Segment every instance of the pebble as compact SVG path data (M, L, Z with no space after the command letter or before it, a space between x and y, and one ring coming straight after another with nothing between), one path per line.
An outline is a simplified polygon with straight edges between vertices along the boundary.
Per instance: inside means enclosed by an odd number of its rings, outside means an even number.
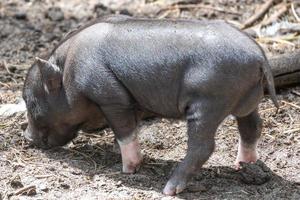
M123 181L119 181L116 183L116 186L119 186L117 187L121 186L122 182Z
M19 175L15 176L17 177L14 177L13 181L12 179L10 183L11 187L15 189L24 187L23 182L22 184L21 179Z
M191 192L206 192L208 190L205 186L200 184L201 185L192 185L187 188L188 191Z
M62 8L56 7L50 7L47 12L46 15L46 17L50 19L52 21L60 21L64 20L64 14L62 10L60 9Z
M70 185L66 183L61 183L60 186L64 189L70 189Z
M41 184L39 187L40 190L44 192L48 192L49 190L49 189L46 184Z
M29 196L33 196L37 194L36 189L36 187L33 188L27 191L29 192L25 193Z
M26 20L27 18L27 14L23 12L19 12L15 13L14 17L18 20Z

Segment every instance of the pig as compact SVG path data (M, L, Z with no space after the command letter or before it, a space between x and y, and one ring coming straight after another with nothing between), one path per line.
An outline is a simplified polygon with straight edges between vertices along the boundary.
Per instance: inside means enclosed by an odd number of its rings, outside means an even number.
M258 158L256 147L261 134L262 122L258 112L258 105L263 96L263 85L266 81L272 102L278 108L273 79L268 61L261 47L246 34L222 20L207 21L176 19L152 19L134 18L116 15L104 17L66 36L49 55L43 58L37 58L30 68L24 84L23 95L28 112L28 126L24 133L26 140L41 148L48 148L64 145L76 137L79 130L91 130L108 125L113 131L120 148L122 159L122 172L135 174L142 161L136 128L145 114L174 119L183 119L187 121L188 148L184 159L177 167L163 189L165 195L176 195L184 190L190 178L197 173L213 152L215 144L214 137L219 124L230 114L236 118L240 135L236 166L241 162L255 162Z

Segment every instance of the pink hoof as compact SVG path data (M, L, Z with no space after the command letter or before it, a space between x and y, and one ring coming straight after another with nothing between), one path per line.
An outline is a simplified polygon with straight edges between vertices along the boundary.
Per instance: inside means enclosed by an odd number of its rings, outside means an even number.
M141 154L139 144L137 139L134 139L134 140L128 143L125 143L119 142L122 157L123 169L122 168L123 173L126 173L131 174L137 172L140 166L143 159Z
M163 190L163 194L170 196L173 196L177 194L182 192L186 187L186 184L184 183L173 184L171 180L169 180Z

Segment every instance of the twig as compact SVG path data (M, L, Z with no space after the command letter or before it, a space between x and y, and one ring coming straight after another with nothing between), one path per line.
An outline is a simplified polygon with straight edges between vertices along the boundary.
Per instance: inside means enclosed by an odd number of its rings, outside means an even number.
M293 38L281 37L276 38L266 37L261 37L256 40L259 42L266 42L264 43L273 42L280 43L289 45L294 46L295 46L295 44L291 42L290 42L286 40L291 40L299 38L298 36L292 35L291 37Z
M26 162L21 158L22 154L17 149L13 148L12 147L12 152L14 155L17 162L16 161L17 165L24 167L25 167Z
M240 191L247 195L251 194L249 193L244 190L242 190Z
M96 145L94 146L97 150L98 149L103 152L105 152L105 150L100 147Z
M23 193L31 190L36 188L36 186L34 185L29 185L31 186L27 186L20 189L15 192L14 191L14 195L18 195L23 194Z
M279 9L278 11L274 13L267 19L261 23L264 26L266 26L274 22L285 13L287 12L288 8L287 9L288 5L286 3L282 3L278 5Z
M8 185L10 181L7 181L5 184L5 189L3 193L4 198L6 195L7 197L8 189ZM3 179L4 181L7 177L4 179Z
M239 22L234 20L225 20L229 23L232 24L237 27L241 27L243 25Z
M300 22L300 19L296 12L294 7L294 3L292 3L291 6L292 13L295 18L297 21L298 22Z
M11 86L7 84L0 81L0 85L1 85L8 88Z
M213 10L218 12L230 14L235 15L241 16L242 14L238 12L222 9L223 8L214 7L206 5L202 5L196 4L198 5L192 4L183 4L181 5L177 5L165 8L163 8L159 11L171 10L176 9L182 9L195 8L204 9Z
M6 70L8 74L12 74L12 73L8 68L6 61L4 60L2 64L3 66Z
M296 108L299 109L300 109L300 106L286 101L284 100L281 101L286 104Z
M283 134L293 133L297 131L300 131L300 128L294 128L296 129L291 129L283 132Z
M170 14L172 10L166 10L165 12L158 16L159 19L163 19L164 18Z
M70 151L74 152L81 155L85 158L90 160L90 162L91 160L94 166L95 172L97 169L97 163L89 156L85 154L74 149L70 149Z
M295 24L295 25L288 27L283 27L279 29L279 33L284 34L293 32L296 33L300 33L300 24Z
M294 122L294 120L290 113L288 113L289 119L290 117L290 122L289 126L293 126Z
M261 38L260 37L259 42L264 42L266 43L270 42L274 42L278 43L285 44L292 46L295 46L295 44L291 42L281 39L275 38Z
M275 139L275 137L267 133L265 133L265 135L273 139Z
M298 92L294 90L292 90L291 93L300 97L300 92Z
M103 135L90 133L84 133L85 136L96 138L103 139Z
M266 1L256 13L245 22L244 23L242 27L242 29L244 29L250 27L252 25L258 20L264 16L266 12L270 9L275 0L269 0L267 1Z
M270 108L259 111L259 113L262 113L260 114L274 110L278 109L275 107L271 107L273 108ZM279 109L281 109L287 106L285 103L284 105L279 107Z
M40 179L52 177L55 175L47 174L49 175L36 175L35 178Z

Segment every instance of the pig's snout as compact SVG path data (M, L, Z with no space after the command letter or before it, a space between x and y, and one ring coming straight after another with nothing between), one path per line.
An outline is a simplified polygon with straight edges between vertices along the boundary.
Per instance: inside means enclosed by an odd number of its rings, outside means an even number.
M25 138L25 140L31 144L33 144L33 140L31 135L28 129L28 125L25 129L25 130L22 131L24 131L23 134ZM23 128L24 128L23 126L22 130Z
M23 136L24 136L26 141L30 143L33 143L33 140L30 133L28 129L28 122L22 122L20 125L20 127L23 132Z
M28 125L27 127L23 133L25 140L31 145L33 145L39 148L46 149L52 148L51 147L48 143L46 138L42 139L35 138L30 129Z
M22 122L20 125L21 130L25 131L26 130L28 126L28 122Z

